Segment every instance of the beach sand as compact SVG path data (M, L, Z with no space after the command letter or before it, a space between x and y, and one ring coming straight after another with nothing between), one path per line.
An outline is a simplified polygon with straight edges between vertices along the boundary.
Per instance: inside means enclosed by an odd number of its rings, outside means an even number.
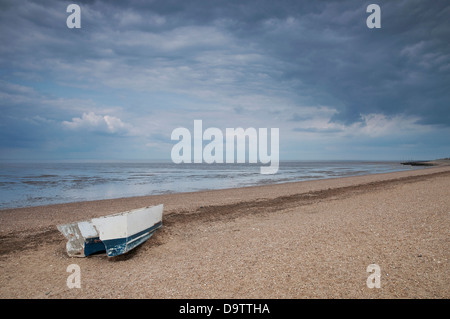
M450 298L449 240L450 218L450 165L401 172L222 190L128 198L4 210L0 210L0 298L298 298ZM65 251L66 239L56 229L57 224L72 222L160 203L164 204L163 228L142 245L125 255L109 258L104 254L81 258L69 258ZM367 288L367 266L377 264L381 271L380 288ZM68 288L66 282L70 273L65 270L73 263L80 267L81 288Z

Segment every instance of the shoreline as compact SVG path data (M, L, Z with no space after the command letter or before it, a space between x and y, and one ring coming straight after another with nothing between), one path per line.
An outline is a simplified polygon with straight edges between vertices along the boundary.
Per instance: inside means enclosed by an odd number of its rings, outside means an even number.
M450 170L450 164L440 165L415 169L383 173L379 173L299 181L257 185L233 188L211 189L198 191L148 195L72 202L43 205L0 209L0 235L7 232L7 227L11 226L10 230L15 230L14 224L8 224L11 214L18 215L40 214L41 220L40 226L44 225L47 215L51 215L51 220L55 220L54 212L61 213L64 217L60 223L72 222L120 212L147 206L155 205L165 202L164 215L183 210L192 210L208 204L207 196L213 196L212 202L217 203L216 194L223 194L227 196L220 201L230 203L246 200L252 200L266 198L271 198L274 193L293 194L328 189L337 187L356 186L363 184L377 182L399 178L421 176L443 172ZM180 198L189 201L194 200L197 202L182 205L175 203ZM96 212L86 210L99 209ZM25 216L29 222L31 216ZM73 219L75 215L79 219ZM21 215L16 218L21 219Z
M450 166L437 166L423 169L238 188L134 197L0 210L0 265L3 269L0 279L0 298L310 298L319 297L383 298L387 297L450 298L448 260L449 196ZM56 225L162 203L164 204L163 228L145 243L128 254L110 259L102 255L85 258L69 258L65 252L65 239L56 229ZM373 290L365 288L365 267L371 263L380 263L386 288ZM66 266L76 262L83 270L84 289L69 289L64 285L67 277ZM419 281L406 291L391 278L410 283L409 279ZM352 273L356 264L364 268L356 277L361 283L355 288ZM417 267L417 255L431 262ZM105 271L100 280L93 275L99 267ZM152 282L152 287L141 287L142 275L145 282ZM423 225L429 225L434 231L422 231ZM130 281L120 279L124 273L129 273ZM330 270L336 281L328 282ZM427 283L418 273L427 273ZM412 275L407 272L409 266L414 270ZM340 267L345 269L335 273ZM428 252L416 252L421 249Z
M61 166L50 167L44 163L37 163L36 173L30 171L30 166L26 166L21 170L14 166L5 169L6 179L2 184L3 188L0 210L53 205L84 201L91 201L129 197L160 195L230 188L237 188L275 184L281 184L286 182L309 181L319 179L359 176L378 173L402 171L423 168L403 165L399 162L385 161L322 161L326 165L302 161L292 161L292 167L287 161L280 164L281 171L274 175L266 176L251 171L243 177L233 171L229 166L220 168L223 164L190 164L192 168L182 167L177 171L177 164L172 164L168 171L163 171L168 167L149 167L150 171L138 165L125 166L123 170L129 172L118 175L109 170L104 170L101 166L73 167L74 173L61 162ZM164 178L160 178L157 172L162 170ZM155 175L155 182L146 176ZM191 177L195 177L193 183L188 182ZM219 170L214 169L208 170L218 165ZM246 168L238 166L237 171ZM92 178L86 176L90 173ZM201 179L196 178L197 174Z

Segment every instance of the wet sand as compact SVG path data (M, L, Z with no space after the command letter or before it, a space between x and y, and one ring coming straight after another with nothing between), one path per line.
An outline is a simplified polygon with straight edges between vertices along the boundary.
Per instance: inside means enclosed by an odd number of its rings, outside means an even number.
M449 242L450 216L450 165L401 172L222 190L128 198L4 210L0 210L0 298L288 298L450 298ZM66 239L56 230L56 225L161 203L165 204L163 226L147 242L125 255L109 258L102 254L81 258L69 258L65 251ZM69 275L66 267L76 263L81 269L81 288L68 288L66 283ZM372 274L366 271L370 264L377 264L381 271L380 288L367 288L367 278Z

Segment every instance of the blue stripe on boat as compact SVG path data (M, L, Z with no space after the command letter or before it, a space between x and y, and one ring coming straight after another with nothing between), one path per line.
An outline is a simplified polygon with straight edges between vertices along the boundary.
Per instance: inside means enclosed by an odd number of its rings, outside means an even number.
M97 238L87 238L85 241L84 252L85 256L88 256L98 252L103 251L105 250L105 246L101 240L100 241L99 237L95 237Z
M107 255L110 257L119 255L129 251L147 240L152 236L154 232L162 226L162 222L158 222L153 226L126 238L120 238L101 241L99 238L90 238L85 241L85 256L87 256L97 252L106 250Z

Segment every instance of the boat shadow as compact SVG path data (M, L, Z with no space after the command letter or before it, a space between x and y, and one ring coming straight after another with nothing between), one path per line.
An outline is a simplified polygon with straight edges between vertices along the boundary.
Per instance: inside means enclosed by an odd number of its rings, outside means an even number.
M140 245L138 246L127 252L127 253L112 257L109 257L103 252L104 257L110 262L117 262L126 261L135 257L142 248L143 245Z

